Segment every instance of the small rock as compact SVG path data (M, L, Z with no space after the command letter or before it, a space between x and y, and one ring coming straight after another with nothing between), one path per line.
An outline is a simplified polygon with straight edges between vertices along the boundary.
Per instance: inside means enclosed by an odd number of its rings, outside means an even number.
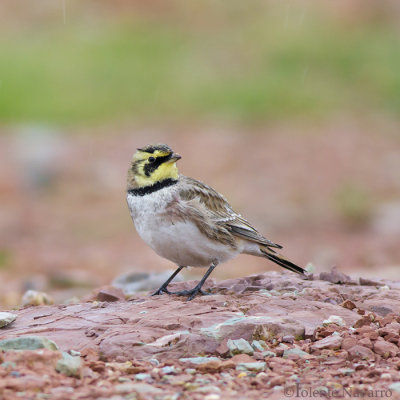
M344 375L348 376L352 375L355 371L354 369L348 368L340 368L339 367L338 372Z
M393 313L393 309L390 307L382 305L370 305L370 310L377 314L384 317L389 314Z
M305 327L300 322L293 319L280 317L249 315L251 316L241 316L230 318L221 323L217 323L200 329L201 334L219 341L230 338L233 332L242 329L251 334L253 339L268 339L276 337L281 337L287 335L292 335L296 338L303 338L305 333Z
M400 332L400 324L396 322L392 322L381 328L378 331L378 332L380 336L385 336L391 334L398 335Z
M264 348L260 341L256 340L253 340L251 344L251 346L252 346L254 350L262 352L263 350L264 352Z
M358 320L354 323L353 327L357 329L362 327L365 326L369 326L371 324L371 320L370 317L366 316L364 316Z
M176 368L173 366L166 366L162 368L161 367L161 371L165 374L175 374L176 372Z
M310 355L306 352L305 352L298 348L291 348L293 349L288 349L284 351L283 356L283 358L291 358L291 356L298 356L298 358L302 358L307 357Z
M22 298L22 307L30 306L34 306L49 305L54 304L54 301L52 297L47 294L46 293L33 290L29 290L24 293L24 294Z
M388 388L393 391L398 392L396 393L400 393L400 380L399 382L395 382L390 385L389 386Z
M381 282L375 281L368 279L360 277L359 280L359 284L363 286L374 286L376 287L381 286L385 286L385 284Z
M253 362L249 363L239 363L236 367L237 370L242 371L251 371L260 372L265 370L266 364L265 362Z
M100 301L103 302L107 302L124 301L125 299L125 295L122 289L109 285L110 286L105 286L97 290L94 294L94 300Z
M373 348L376 353L380 355L384 358L386 359L390 357L395 357L399 351L398 347L394 344L383 340L378 340L380 341L376 341Z
M213 394L209 394L204 397L204 400L219 400L221 396L215 393L211 393Z
M337 335L331 335L318 341L310 347L314 350L318 350L327 349L335 350L340 349L341 345L342 345L343 339L341 336Z
M136 373L138 374L134 374L136 375L134 376L136 380L142 381L144 380L151 379L151 375L147 373Z
M82 365L82 361L80 357L71 356L71 355L66 352L62 352L62 357L57 363L56 367L56 371L70 377L79 377L81 372Z
M323 386L319 386L315 388L315 392L317 392L318 393L320 397L324 396L328 397L328 395L330 392L328 388L329 387Z
M316 271L316 269L314 265L310 262L306 265L305 270L310 274L314 274Z
M349 300L345 300L344 302L339 305L347 309L352 310L356 308L356 306L353 302Z
M17 315L7 312L0 312L0 328L4 327L12 323L17 317Z
M227 342L227 346L231 354L231 355L240 354L244 354L253 355L254 351L254 350L251 346L248 341L242 338L241 339L233 340L229 339Z
M294 338L295 340L294 336L290 335L286 335L282 337L282 342L287 343L293 344L294 342Z
M321 272L319 276L319 279L333 283L340 284L354 284L355 282L347 275L337 270L337 267L333 267L331 271L329 272Z
M123 384L117 385L116 384L115 389L118 393L127 393L136 392L140 394L148 394L152 395L152 394L156 395L164 393L165 392L161 389L156 387L149 384L143 383L127 383Z
M194 392L203 393L209 393L211 392L218 393L222 391L219 388L219 387L211 385L207 385L198 388L194 390Z
M179 361L185 363L200 364L207 363L211 361L220 361L219 358L215 357L194 357L190 358L180 358Z
M276 357L276 354L274 352L270 351L263 351L262 354L265 358L272 357Z
M331 324L335 324L339 326L346 326L346 322L344 321L342 317L334 315L330 315L328 319L323 321L323 325L326 326Z
M358 345L356 345L347 350L351 359L356 359L360 358L364 360L374 360L375 356L371 349Z
M373 348L373 344L369 338L366 337L358 341L359 346L360 345L368 348L371 349Z
M222 364L224 364L219 360L213 360L206 363L199 364L197 367L197 370L202 373L214 373L218 371L222 368ZM229 361L225 361L231 364L230 368L233 368L234 366L230 360Z
M249 363L256 362L256 360L252 357L246 354L238 354L234 356L229 360L235 364L235 366L239 364L240 363Z
M52 341L44 337L36 336L23 336L16 338L10 339L0 340L0 350L33 350L40 349L44 348L52 350L58 350L58 346Z
M196 372L196 369L192 368L187 368L183 371L186 373L192 375L196 374L197 370Z

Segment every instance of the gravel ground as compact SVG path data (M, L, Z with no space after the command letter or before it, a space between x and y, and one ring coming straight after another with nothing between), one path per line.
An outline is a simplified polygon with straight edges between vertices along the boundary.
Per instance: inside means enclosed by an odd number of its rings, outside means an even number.
M118 298L118 291L110 287L97 290L87 302L66 306L29 307L15 312L17 319L0 330L0 348L7 342L11 347L33 335L54 340L59 346L58 351L47 339L44 348L0 351L0 399L205 399L210 400L229 399L349 397L400 398L400 283L384 281L354 280L334 270L328 273L305 280L286 274L269 273L220 282L212 288L214 295L197 298L189 303L177 296L150 297L146 294L135 295L125 300ZM191 283L176 283L175 287L185 287ZM98 301L99 296L104 299L108 295L108 301Z

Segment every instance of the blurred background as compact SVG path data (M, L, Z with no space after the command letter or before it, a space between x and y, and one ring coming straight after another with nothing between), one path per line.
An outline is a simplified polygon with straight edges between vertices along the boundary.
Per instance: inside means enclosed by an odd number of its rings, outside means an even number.
M397 279L400 271L400 3L395 0L352 0L281 0L245 1L137 0L94 1L56 0L1 0L0 9L0 307L17 307L26 288L46 291L60 301L90 292L93 287L108 284L122 272L161 271L175 266L158 257L136 234L125 202L125 181L129 161L136 148L152 142L167 143L184 157L179 161L180 173L203 180L225 194L231 204L271 240L284 245L284 255L301 265L313 264L318 273L336 265L343 272L357 276ZM277 268L263 259L242 256L217 268L214 278L238 277ZM198 278L205 270L186 271L185 279Z

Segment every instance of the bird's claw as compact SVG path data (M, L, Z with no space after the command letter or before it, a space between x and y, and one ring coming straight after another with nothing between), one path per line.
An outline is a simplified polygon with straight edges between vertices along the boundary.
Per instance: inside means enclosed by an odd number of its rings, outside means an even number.
M195 287L195 288L189 290L185 290L178 292L172 292L170 293L179 296L188 296L187 301L190 301L194 299L199 294L204 296L209 295L211 294L207 292L205 292L201 289Z
M169 291L166 287L160 287L157 291L152 294L152 296L162 295L164 293L169 295L173 294L173 293Z

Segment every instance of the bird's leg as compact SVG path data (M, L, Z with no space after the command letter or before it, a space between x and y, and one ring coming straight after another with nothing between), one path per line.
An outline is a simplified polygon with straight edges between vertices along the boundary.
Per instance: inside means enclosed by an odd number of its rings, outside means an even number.
M198 294L205 295L209 294L207 293L206 293L201 289L203 285L209 276L218 264L215 260L211 265L203 277L200 281L193 289L181 291L182 292L176 292L170 293L180 296L188 296L187 300L190 301L195 298Z
M175 272L168 278L156 292L152 294L152 296L159 295L163 294L161 293L172 294L172 292L168 291L167 287L169 284L182 269L186 267L182 266L179 266Z

